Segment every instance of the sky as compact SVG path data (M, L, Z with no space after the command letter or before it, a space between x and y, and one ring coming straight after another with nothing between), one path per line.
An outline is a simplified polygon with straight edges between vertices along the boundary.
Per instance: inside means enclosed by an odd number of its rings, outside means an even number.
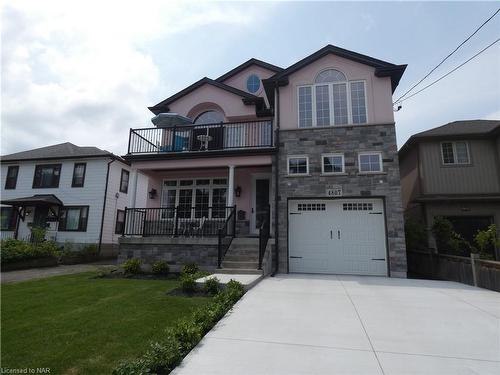
M331 44L396 64L409 64L394 96L394 100L420 79L498 9L498 2L231 2L145 0L141 1L30 1L3 1L1 12L2 33L1 110L1 155L63 142L70 142L82 146L95 146L122 155L126 153L129 128L151 127L151 113L146 107L155 104L205 76L215 78L253 57L285 68L326 45ZM456 120L471 119L500 119L500 42L469 63L426 91L403 103L403 108L395 113L398 147L412 134ZM500 36L500 13L425 82L438 78L476 53Z

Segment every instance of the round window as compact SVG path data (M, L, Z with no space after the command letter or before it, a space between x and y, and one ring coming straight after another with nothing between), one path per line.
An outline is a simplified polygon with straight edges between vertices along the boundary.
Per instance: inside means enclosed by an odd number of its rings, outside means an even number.
M260 86L260 80L258 76L254 74L253 74L249 76L247 80L247 90L251 93L255 93L259 90Z

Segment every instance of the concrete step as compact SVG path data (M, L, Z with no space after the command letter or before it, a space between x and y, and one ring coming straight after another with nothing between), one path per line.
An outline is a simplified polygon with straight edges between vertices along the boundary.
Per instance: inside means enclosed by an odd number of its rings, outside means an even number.
M240 261L247 262L258 262L258 254L245 254L233 253L229 252L224 256L224 261L231 261L242 262Z
M257 262L253 261L254 262L242 261L227 261L225 258L222 264L224 268L228 268L235 269L239 268L244 269L257 269L258 267L258 260Z
M220 268L222 269L217 269L216 273L231 274L249 274L262 275L263 273L263 271L262 270L252 269L242 269Z
M260 238L247 238L237 237L233 239L231 245L253 245L257 245L258 247L259 239Z

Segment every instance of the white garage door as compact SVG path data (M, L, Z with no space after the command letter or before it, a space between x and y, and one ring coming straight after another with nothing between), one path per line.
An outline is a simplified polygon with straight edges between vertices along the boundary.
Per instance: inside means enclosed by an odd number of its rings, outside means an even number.
M385 226L383 204L382 199L342 199L340 200L290 200L289 205L289 262L290 272L371 275L387 275L386 244Z

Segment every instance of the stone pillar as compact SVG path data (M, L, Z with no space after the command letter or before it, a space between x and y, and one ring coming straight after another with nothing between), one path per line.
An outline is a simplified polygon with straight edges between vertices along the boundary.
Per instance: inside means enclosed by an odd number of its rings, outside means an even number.
M230 165L229 168L228 184L227 201L227 206L231 206L230 207L234 206L234 165Z

